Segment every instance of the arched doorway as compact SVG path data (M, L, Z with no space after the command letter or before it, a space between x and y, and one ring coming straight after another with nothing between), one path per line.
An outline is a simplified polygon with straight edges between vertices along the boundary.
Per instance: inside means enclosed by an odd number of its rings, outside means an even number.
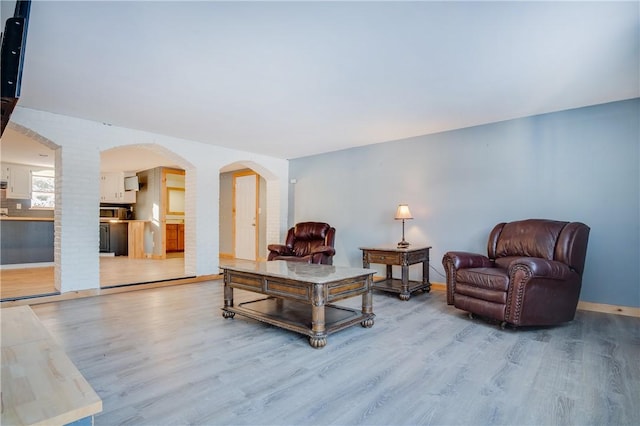
M48 139L24 127L11 122L6 128L0 143L2 154L2 178L3 184L0 188L0 203L2 218L2 259L0 267L0 279L2 283L0 298L5 301L29 297L44 296L59 293L59 264L56 260L56 248L60 243L55 231L59 222L55 208L56 201L59 197L56 171L59 167L59 152L62 148Z
M101 209L123 206L129 214L126 225L128 251L125 256L112 250L104 250L100 255L100 287L107 288L135 284L170 280L195 276L195 272L191 266L196 255L196 247L184 245L185 228L191 226L189 212L196 209L189 201L188 193L192 190L186 183L189 175L194 169L190 163L170 150L155 144L138 144L111 148L101 153L101 176L114 173L118 176L135 178L135 196L120 203L100 202ZM122 225L101 218L101 236L105 221L113 227Z
M252 161L239 161L226 165L220 169L219 216L219 254L221 262L239 257L253 259L241 253L247 253L238 246L243 243L241 238L254 238L255 244L255 260L266 260L267 252L266 248L269 243L278 242L280 238L280 195L279 180L277 176L264 167ZM241 202L242 197L237 192L242 190L236 184L243 179L247 181L255 180L255 204ZM242 218L251 221L246 227L255 227L255 234L242 237L239 222ZM237 210L243 208L254 209L244 213Z

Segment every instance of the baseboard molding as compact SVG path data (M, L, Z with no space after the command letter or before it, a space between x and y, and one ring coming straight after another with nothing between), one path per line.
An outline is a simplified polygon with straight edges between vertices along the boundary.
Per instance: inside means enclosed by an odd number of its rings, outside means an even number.
M440 291L446 291L446 284L442 283L431 282L431 290Z
M640 317L640 308L636 307L632 307L615 305L611 305L591 302L579 301L577 309L581 310L612 314L635 317ZM431 282L431 290L446 291L446 283L437 283Z
M578 305L578 309L581 310L597 312L605 313L614 314L633 317L640 318L640 308L636 307L631 307L615 305L611 305L591 302L579 301Z

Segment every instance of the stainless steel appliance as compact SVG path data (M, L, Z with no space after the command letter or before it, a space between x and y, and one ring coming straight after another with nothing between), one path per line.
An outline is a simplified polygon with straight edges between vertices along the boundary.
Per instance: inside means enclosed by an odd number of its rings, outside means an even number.
M100 218L109 218L113 219L124 220L129 219L129 209L124 207L100 207Z
M116 256L128 256L128 223L119 223L105 222L100 224L100 240L99 251L102 253L112 253Z

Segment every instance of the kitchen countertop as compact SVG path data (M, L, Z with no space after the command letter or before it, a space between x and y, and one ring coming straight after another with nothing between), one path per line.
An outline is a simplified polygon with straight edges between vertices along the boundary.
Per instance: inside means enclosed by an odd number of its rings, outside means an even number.
M54 221L54 218L31 217L20 217L4 216L0 216L0 220L13 221Z
M29 217L0 216L0 220L13 221L54 221L54 218ZM101 223L118 223L141 222L149 222L149 220L136 220L132 219L130 220L126 220L106 218L100 218Z
M27 217L0 216L0 220L13 221L54 221L54 218ZM107 222L108 223L119 223L140 222L149 222L149 220L127 220L104 218L100 218L101 223Z
M103 223L121 223L140 222L149 222L149 220L141 220L129 219L129 220L105 218L100 218L100 222Z

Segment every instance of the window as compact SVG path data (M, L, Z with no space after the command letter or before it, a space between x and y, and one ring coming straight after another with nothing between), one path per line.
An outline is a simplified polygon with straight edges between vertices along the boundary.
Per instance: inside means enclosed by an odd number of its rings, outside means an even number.
M32 170L31 204L31 208L42 209L53 209L55 205L55 174L54 170Z

